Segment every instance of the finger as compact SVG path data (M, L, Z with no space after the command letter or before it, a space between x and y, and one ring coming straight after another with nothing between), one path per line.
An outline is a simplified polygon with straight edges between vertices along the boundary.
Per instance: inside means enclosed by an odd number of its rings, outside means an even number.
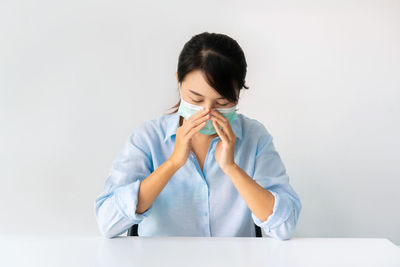
M212 124L213 122L214 127L216 130L218 134L221 138L223 141L228 142L228 139L226 135L223 131L223 130L220 129L219 126L218 122L216 120L212 119Z
M222 130L226 136L227 136L228 140L232 140L232 133L231 135L232 130L229 121L225 122L221 121L221 119L216 117L212 117L212 121L216 121L223 129Z
M206 124L205 120L204 122L201 123L195 127L191 129L187 135L185 136L190 139L191 138L192 138L194 134L195 134L203 128Z
M203 122L204 122L209 119L210 119L211 116L208 114L194 121L188 122L188 124L189 125L185 126L184 130L184 134L187 135L191 130L192 129L196 127Z
M220 119L220 121L226 123L228 122L227 118L226 118L217 110L212 110L211 113L212 116Z
M200 110L191 116L187 119L185 124L188 125L184 128L189 128L185 130L185 134L189 133L188 132L191 128L196 126L197 124L194 123L194 121L207 115L210 111L211 110L203 109L205 110Z
M192 121L196 120L201 117L205 115L210 112L210 110L204 109L203 111L203 109L198 111L197 112L190 117L189 117L188 121Z

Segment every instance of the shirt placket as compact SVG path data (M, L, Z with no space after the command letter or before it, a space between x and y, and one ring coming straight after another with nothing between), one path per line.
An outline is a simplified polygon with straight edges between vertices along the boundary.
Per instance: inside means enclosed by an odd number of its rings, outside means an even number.
M203 184L204 192L203 194L205 199L203 203L206 203L206 207L203 209L203 213L202 214L205 219L205 221L207 225L208 232L208 236L211 236L211 232L209 216L210 207L209 198L210 192L208 184L206 177L207 166L210 159L214 150L215 143L218 141L219 137L215 137L211 142L204 161L203 168L203 172L201 169L197 159L195 155L191 149L190 154L190 158L192 162L195 166L197 171L202 178L203 180Z

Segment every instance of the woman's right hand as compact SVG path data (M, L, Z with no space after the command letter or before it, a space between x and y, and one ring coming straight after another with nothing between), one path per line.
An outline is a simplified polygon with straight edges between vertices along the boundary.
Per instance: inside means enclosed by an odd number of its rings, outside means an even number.
M200 110L189 118L188 121L184 119L182 125L177 128L174 150L172 154L169 159L175 164L180 167L185 164L190 153L191 147L191 138L206 125L206 120L210 119L209 108L203 109L205 110Z

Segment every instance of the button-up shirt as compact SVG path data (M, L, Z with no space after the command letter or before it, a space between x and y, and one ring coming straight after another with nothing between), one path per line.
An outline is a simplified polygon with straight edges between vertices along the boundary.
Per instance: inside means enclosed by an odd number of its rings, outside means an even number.
M230 123L236 138L234 154L234 162L258 184L269 191L275 198L272 214L264 222L256 217L238 192L229 176L224 173L215 159L214 154L217 143L221 141L219 136L213 138L206 155L202 171L194 153L191 151L186 163L175 172L150 207L142 214L135 213L138 200L138 192L141 182L170 157L173 152L180 115L176 113L163 115L139 124L129 136L112 164L102 192L95 200L94 210L100 233L108 239L122 234L134 224L138 224L138 236L207 236L230 237L256 237L254 224L261 227L268 236L281 240L290 239L294 232L302 206L299 197L289 183L289 178L280 156L274 146L272 136L262 123L237 112L237 118Z

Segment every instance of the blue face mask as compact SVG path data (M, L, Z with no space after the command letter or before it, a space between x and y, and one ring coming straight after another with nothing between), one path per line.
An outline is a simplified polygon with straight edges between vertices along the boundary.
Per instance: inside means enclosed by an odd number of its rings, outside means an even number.
M187 120L193 115L199 111L200 110L202 110L202 106L195 105L187 102L183 100L182 95L181 98L181 102L178 111L176 112ZM237 118L237 115L235 111L236 111L237 105L234 106L229 108L216 108L222 115L223 116L228 119L229 123L230 123ZM206 124L199 132L206 135L211 135L217 133L215 128L214 127L211 119L210 119L206 121Z

